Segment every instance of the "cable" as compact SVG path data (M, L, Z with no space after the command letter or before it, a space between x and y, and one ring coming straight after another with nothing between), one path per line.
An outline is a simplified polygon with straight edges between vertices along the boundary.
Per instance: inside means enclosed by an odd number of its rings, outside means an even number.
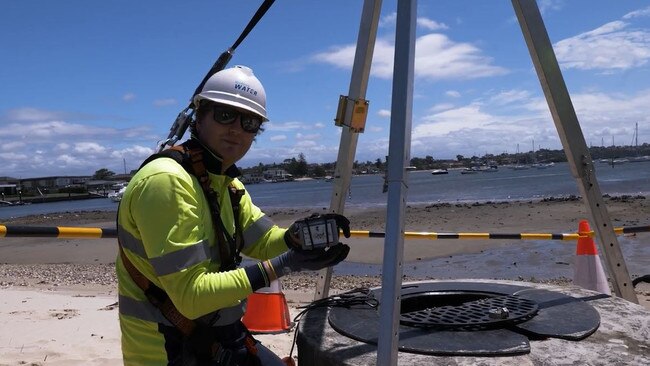
M294 322L296 327L289 356L291 359L295 346L299 329L298 325L303 315L309 311L317 308L330 307L342 307L349 308L355 305L366 305L375 308L379 306L379 301L374 296L369 288L361 287L344 293L330 296L322 299L316 300L307 305L296 307L299 309L304 309L297 314L294 318Z

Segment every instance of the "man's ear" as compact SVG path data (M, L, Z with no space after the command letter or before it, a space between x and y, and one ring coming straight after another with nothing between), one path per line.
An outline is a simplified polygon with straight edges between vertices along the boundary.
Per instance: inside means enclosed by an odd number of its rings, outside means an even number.
M199 133L201 129L201 121L197 118L196 117L194 123L196 132Z

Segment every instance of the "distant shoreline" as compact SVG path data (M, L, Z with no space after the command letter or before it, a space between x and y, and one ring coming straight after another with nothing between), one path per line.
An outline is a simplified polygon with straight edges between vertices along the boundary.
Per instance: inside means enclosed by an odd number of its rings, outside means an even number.
M62 194L39 196L31 196L19 198L15 197L8 198L0 204L0 208L5 205L9 206L29 204L34 204L54 202L70 201L90 199L107 198L104 196L92 193L76 193L74 194Z

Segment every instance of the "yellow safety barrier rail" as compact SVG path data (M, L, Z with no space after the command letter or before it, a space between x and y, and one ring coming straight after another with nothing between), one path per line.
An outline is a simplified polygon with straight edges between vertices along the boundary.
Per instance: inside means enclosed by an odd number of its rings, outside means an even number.
M117 238L117 229L82 227L47 227L25 226L8 226L0 225L0 237L43 237L66 238Z
M117 230L110 228L66 227L10 226L0 225L0 237L43 237L66 238L103 238L108 239L117 237ZM404 239L427 239L431 240L446 239L488 239L511 240L576 240L582 235L595 236L593 231L585 233L490 233L470 232L448 233L426 232L412 232L408 231L404 233ZM650 232L650 225L646 226L626 227L614 228L615 233L619 235L646 232ZM357 237L384 238L386 233L380 232L353 230L350 236Z
M428 239L432 240L445 239L466 239L470 240L474 239L527 240L576 240L582 235L586 235L592 237L596 236L593 230L585 233L493 233L471 232L448 233L426 232L411 232L407 231L403 234L405 239ZM646 232L650 232L650 226L640 226L636 227L620 227L613 229L617 235ZM360 237L381 238L385 237L385 233L381 232L363 231L351 231L351 237Z

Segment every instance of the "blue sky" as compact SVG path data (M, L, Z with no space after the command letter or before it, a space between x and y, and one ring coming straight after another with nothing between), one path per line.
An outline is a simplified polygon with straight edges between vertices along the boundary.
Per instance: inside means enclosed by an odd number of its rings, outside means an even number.
M120 173L133 169L165 138L174 119L219 54L232 45L262 1L209 0L170 1L45 1L3 1L0 16L0 175L21 178L60 175L90 175L102 167ZM510 1L419 0L411 156L441 159L503 152L528 151L534 148L562 148L543 96ZM363 0L300 1L278 0L237 50L229 65L243 64L252 67L265 86L270 121L239 166L246 167L304 155L309 163L334 162L337 156L341 130L333 124L339 95L347 94ZM650 142L650 1L539 0L539 5L588 145L633 145L635 122L639 125L638 143ZM365 133L360 136L355 159L360 161L384 159L388 152L396 1L384 1L367 95L370 107Z

